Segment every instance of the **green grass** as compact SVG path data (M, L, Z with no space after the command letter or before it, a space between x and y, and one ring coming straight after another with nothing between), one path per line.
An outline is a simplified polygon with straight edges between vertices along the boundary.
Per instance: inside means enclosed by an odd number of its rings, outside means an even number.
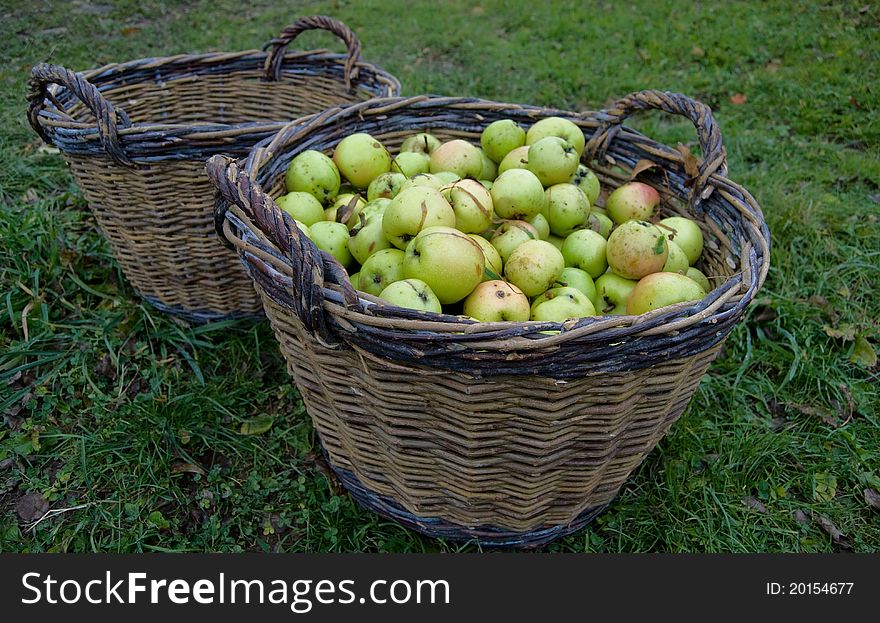
M880 335L880 86L880 9L869 3L691 2L555 3L539 10L513 2L455 2L436 19L436 2L299 2L295 14L329 13L353 26L364 43L364 55L399 76L406 92L461 94L577 109L596 109L631 90L658 88L688 93L712 105L725 135L732 178L753 191L765 210L773 237L772 270L759 302L731 336L684 416L629 481L614 504L587 529L551 546L552 551L823 551L880 549L880 512L865 503L864 489L880 490L880 411L877 370L849 361L855 341L828 336L826 329L862 338L876 349ZM179 325L138 300L126 283L60 157L44 151L24 118L24 90L30 66L45 59L79 69L152 55L257 47L295 17L288 2L216 0L175 5L153 1L13 3L6 0L0 34L4 42L0 67L0 201L0 551L447 551L461 546L423 538L360 509L325 477L309 423L268 328L264 324L225 323L195 328ZM656 112L632 120L640 129L666 143L695 141L691 126ZM31 529L15 508L28 492L42 495L59 513ZM240 435L243 421L271 417L272 427L260 435ZM300 46L342 48L323 34L306 33ZM846 544L835 542L819 522L824 516L845 535Z

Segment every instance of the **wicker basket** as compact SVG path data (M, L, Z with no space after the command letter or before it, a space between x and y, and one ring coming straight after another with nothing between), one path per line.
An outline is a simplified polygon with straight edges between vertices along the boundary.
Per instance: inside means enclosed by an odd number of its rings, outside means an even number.
M43 140L59 148L83 191L126 276L143 297L158 308L195 322L260 313L259 299L234 254L216 243L213 222L213 189L204 175L204 161L213 154L244 155L259 141L277 132L288 121L332 106L399 94L399 83L393 76L360 59L360 42L348 27L333 18L313 16L300 19L267 45L268 50L148 58L78 73L46 63L33 68L29 97L29 120ZM287 46L304 30L324 29L340 37L349 48L345 56L321 50L288 53Z
M293 124L253 150L245 162L216 157L208 161L208 174L221 193L217 205L221 235L234 246L255 283L284 355L335 472L355 498L365 506L424 533L456 539L474 539L485 545L539 545L580 528L612 501L622 484L685 409L701 378L767 276L770 237L760 209L749 193L726 177L725 151L709 108L678 94L645 90L622 99L607 111L580 114L461 98L390 98L327 111ZM496 119L511 118L525 125L552 114L571 118L589 138L584 158L607 188L619 186L642 158L657 164L639 176L662 192L664 212L698 218L707 243L701 267L712 278L714 289L705 300L662 309L639 316L586 318L564 323L540 322L477 323L462 317L399 309L350 288L341 265L312 244L270 198L283 192L283 172L293 156L305 149L329 150L348 133L368 132L393 149L410 133L427 130L444 139L463 137L476 143L483 128ZM648 107L686 116L696 124L704 157L695 172L677 151L620 125L631 112Z

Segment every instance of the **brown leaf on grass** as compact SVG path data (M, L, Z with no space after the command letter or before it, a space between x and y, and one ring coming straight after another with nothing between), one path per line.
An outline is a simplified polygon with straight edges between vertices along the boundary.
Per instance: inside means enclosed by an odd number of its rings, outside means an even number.
M36 203L39 197L35 190L32 188L30 188L22 195L21 200L23 203L32 204Z
M778 71L781 66L781 59L772 59L766 63L765 67L766 71L770 72L774 72Z
M842 548L847 549L851 549L852 545L847 538L829 519L821 515L818 515L817 522L825 532L831 536L833 542Z
M95 373L111 381L116 378L116 370L109 353L103 355L103 356L94 369Z
M768 305L764 305L759 303L754 306L755 311L753 313L750 318L751 321L760 324L765 324L773 321L777 318L777 314L776 310Z
M834 339L842 339L845 341L853 341L856 337L856 327L851 324L843 324L836 328L826 324L822 326L825 334Z
M856 338L854 346L849 358L850 362L869 368L873 368L877 366L878 360L876 352L871 343L864 336L860 336Z
M731 103L735 105L742 105L746 103L748 99L746 95L742 93L737 93L729 97Z
M136 34L141 31L141 27L132 26L121 29L120 34L124 37L128 37Z
M839 401L835 400L834 403L839 415L842 419L844 424L848 422L857 412L857 406L850 390L845 384L839 384L839 388L846 402L843 406Z
M801 525L809 525L810 521L809 517L801 509L796 509L793 514L796 522Z
M858 109L863 111L864 107L854 96L851 96L848 101L850 105Z
M15 505L16 512L19 518L23 522L33 522L38 520L43 517L49 508L49 503L40 493L32 492L24 495L18 499Z
M804 415L812 417L817 417L826 424L834 428L839 427L839 422L832 411L828 408L796 403L785 403L787 407L795 410Z
M876 509L880 510L880 493L870 488L866 488L863 493L865 501L868 505Z
M695 45L694 44L691 51L692 55L698 58L701 58L705 56L705 52L704 49L699 46Z
M747 496L742 499L743 504L749 508L753 509L762 514L767 514L767 509L763 503L759 500L751 496Z
M190 463L174 463L171 468L171 473L192 473L196 474L205 475L205 470L200 466L196 464Z
M647 159L642 159L637 162L632 171L629 178L631 180L635 179L639 174L645 171L657 166L657 163Z

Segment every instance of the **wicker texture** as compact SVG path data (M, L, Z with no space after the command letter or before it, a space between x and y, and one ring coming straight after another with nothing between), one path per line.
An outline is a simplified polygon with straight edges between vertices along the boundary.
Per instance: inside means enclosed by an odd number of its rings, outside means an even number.
M234 255L217 244L213 231L213 188L204 175L204 160L214 154L244 155L259 141L276 133L287 121L338 105L398 94L400 85L394 77L360 59L360 43L349 28L333 18L314 16L302 18L265 46L269 50L149 58L78 73L46 63L33 68L29 97L29 122L45 141L60 148L127 278L143 297L161 309L197 322L260 312L260 304L253 286ZM329 30L345 42L349 53L341 55L321 50L288 53L287 47L299 33L313 29Z
M325 111L284 128L276 137L257 146L244 162L212 157L207 171L220 192L217 224L224 238L235 247L262 296L264 308L332 464L360 503L429 534L496 544L538 544L581 525L612 500L628 476L680 416L721 345L765 279L769 264L769 236L760 208L747 191L728 179L721 136L708 108L679 94L645 91L627 96L605 111L579 114L463 98L394 98ZM443 139L462 137L478 143L480 131L495 119L513 118L525 125L552 114L572 119L590 139L584 158L607 188L621 185L637 162L647 158L658 165L639 176L662 192L664 214L689 215L699 220L707 243L700 266L715 288L703 301L681 304L635 317L584 318L567 322L476 323L461 317L398 309L351 289L339 264L312 244L274 204L288 162L303 149L329 150L347 134L367 131L392 148L415 131L429 131ZM696 124L704 157L694 172L680 153L620 125L633 111L650 108L685 115Z

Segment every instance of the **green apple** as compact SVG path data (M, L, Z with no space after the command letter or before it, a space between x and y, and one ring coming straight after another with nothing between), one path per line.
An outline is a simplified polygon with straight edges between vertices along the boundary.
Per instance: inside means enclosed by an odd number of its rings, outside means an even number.
M530 319L538 321L564 322L569 319L593 316L597 315L594 305L584 293L572 287L557 287L542 294L532 305Z
M369 202L379 198L383 198L392 199L399 192L402 185L408 180L402 173L388 172L379 175L370 182L367 189L367 198Z
M381 291L378 297L395 306L417 310L438 313L442 313L442 307L437 297L426 283L418 279L404 279L391 284Z
M548 187L545 192L545 206L544 213L546 214L550 229L553 234L564 238L576 230L584 227L587 223L590 213L590 204L584 192L575 185L568 183L561 183Z
M490 192L477 181L470 179L465 179L453 183L449 188L449 201L455 213L455 227L464 233L478 233L484 231L492 224L493 210L493 204Z
M291 192L276 199L276 204L295 219L307 225L323 220L324 209L320 202L311 194L304 192Z
M707 293L711 291L711 285L705 274L701 271L693 267L689 267L686 272L686 276L696 282Z
M532 225L525 221L511 220L502 222L489 240L498 252L504 264L506 264L509 257L517 247L529 240L540 240L539 232Z
M598 309L598 302L597 289L593 279L587 272L575 267L565 267L553 287L572 287L584 293L591 301Z
M428 173L414 175L402 185L399 192L403 192L403 191L413 187L430 187L438 190L444 186L444 182L435 175Z
M565 265L578 268L588 273L594 280L604 273L607 267L606 252L607 242L599 233L586 229L582 229L573 232L566 237L561 251L565 260Z
M649 274L661 271L668 257L668 249L667 240L663 233L654 225L646 221L630 220L619 225L610 235L607 242L607 260L608 264L614 272L623 277L637 280Z
M539 213L527 221L537 230L540 240L547 240L550 235L550 225L543 213Z
M526 134L526 145L532 145L544 138L550 136L555 136L563 139L572 145L576 151L579 159L584 150L585 144L585 138L582 130L570 120L559 117L548 117L537 122L531 126Z
M392 283L404 279L403 264L405 257L405 253L398 249L388 249L380 250L368 257L361 267L359 280L357 289L374 295L379 296L383 289Z
M359 281L360 273L359 271L350 275L349 280L351 284L356 290L359 289Z
M373 179L379 175L390 171L391 163L390 155L382 143L366 133L356 133L345 137L336 147L334 151L333 159L339 171L351 184L360 189L366 188Z
M451 171L439 171L433 175L445 186L449 185L458 181L463 178L455 173Z
M366 203L360 195L346 193L338 195L336 199L331 206L324 211L322 220L343 222L351 229L360 222L358 216L366 205Z
M660 272L669 272L682 274L686 274L689 267L688 259L684 252L676 243L671 240L667 240L668 252L667 259Z
M338 193L341 184L340 173L333 161L323 153L313 150L307 150L293 158L285 174L285 186L289 192L306 192L312 195L322 203L326 204L334 199Z
M530 316L530 308L529 301L525 294L513 284L500 280L492 280L480 283L465 299L463 303L463 313L481 322L520 321L528 321Z
M479 180L482 186L483 185L487 190L491 190L491 189L493 185L493 180L488 180L482 179L484 180Z
M634 280L627 279L609 271L598 278L595 282L597 294L597 309L604 315L627 315L626 309L628 298L638 282Z
M295 219L294 221L298 229L304 233L307 238L311 239L311 232L309 227L303 223Z
M536 142L529 147L527 169L534 173L545 187L569 182L577 169L579 162L579 155L573 146L565 140L555 136L548 136Z
M378 251L392 246L385 236L383 229L383 219L381 215L375 215L364 219L364 223L350 230L350 237L348 241L348 248L354 258L358 263L362 264L372 255Z
M660 202L659 193L652 187L640 182L629 182L617 188L608 196L605 206L606 213L615 223L620 224L630 220L644 221L650 219Z
M456 139L441 144L430 153L430 171L435 174L441 171L446 171L454 173L461 178L469 177L474 178L479 177L482 167L482 159L479 149L470 143L461 139Z
M407 178L411 178L415 175L429 173L430 169L430 158L427 153L405 151L400 153L392 159L391 167L391 171L400 173Z
M505 278L518 287L529 297L537 296L551 287L561 275L565 267L565 263L562 253L550 243L542 240L529 240L518 246L510 255L504 266Z
M401 145L400 152L413 152L422 153L430 155L435 149L441 145L441 141L429 133L419 133L405 139Z
M442 304L451 304L464 299L484 279L485 259L481 246L466 234L451 227L436 226L423 229L407 245L404 263L404 277L419 279L428 284Z
M706 292L693 280L679 273L656 272L642 278L633 290L628 300L627 311L629 315L638 315L667 306L683 302L700 300L706 296Z
M690 219L683 217L669 217L659 221L658 226L667 236L668 240L675 242L687 256L689 264L692 265L697 261L702 253L704 244L702 232L696 222Z
M385 198L379 198L368 202L358 213L358 218L359 220L358 225L362 225L361 216L365 219L369 219L373 216L380 216L384 215L384 212L390 204L392 200Z
M482 165L480 174L478 175L478 179L494 179L498 173L498 165L488 157L482 149L480 149L481 159Z
M481 144L484 151L491 160L500 164L507 154L517 148L525 145L526 132L515 121L508 119L504 119L493 122L486 127L481 134Z
M438 190L425 186L418 186L402 190L391 202L385 210L383 217L383 230L387 239L396 247L400 249L405 249L411 240L424 228L438 225L450 227L455 226L455 214L451 206Z
M526 169L528 164L528 158L529 146L524 145L520 147L516 148L509 152L499 164L498 173L502 174L508 170L515 169Z
M481 248L483 252L485 261L484 281L500 279L503 272L503 263L500 255L497 250L488 240L481 236L476 234L469 234L469 237L475 241Z
M523 169L510 169L497 177L490 192L495 212L501 219L528 220L541 212L544 204L544 189L539 179L530 171Z
M551 235L547 237L547 241L552 244L561 251L564 243L564 238L554 235L551 232Z
M309 228L311 235L311 239L318 248L330 254L338 260L342 266L348 266L352 261L352 256L348 248L349 230L344 224L340 223L325 221L320 221L315 223Z
M570 182L583 190L592 206L596 203L600 193L600 183L598 178L594 172L584 165L580 164L571 179Z
M613 228L613 223L608 216L592 209L587 220L586 227L602 235L602 237L607 239Z

